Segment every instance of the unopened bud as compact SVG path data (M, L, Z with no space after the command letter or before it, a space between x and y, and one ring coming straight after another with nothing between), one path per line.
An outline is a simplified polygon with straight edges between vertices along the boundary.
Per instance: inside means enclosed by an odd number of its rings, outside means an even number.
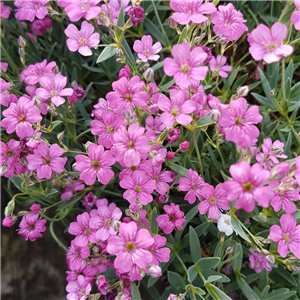
M40 105L43 101L42 100L39 96L35 95L33 98L35 105L39 107Z
M274 256L270 255L268 255L267 254L266 259L269 263L274 264L275 263L275 259Z
M187 151L189 149L190 143L187 141L185 141L181 143L179 147L179 149L183 152Z
M282 179L288 173L290 169L290 164L285 162L283 162L276 165L271 169L270 174L270 180L277 180L277 181Z
M152 266L148 267L149 273L152 278L154 278L158 277L162 275L162 270L159 266L155 265L150 265Z
M293 272L299 273L299 269L296 265L292 264L293 265L287 265L287 268L291 271L295 271Z
M115 35L115 31L111 28L109 31L109 35L113 37L114 39Z
M157 165L162 165L164 162L164 158L160 155L156 156L154 159L154 163Z
M168 201L168 196L166 195L160 195L160 193L155 201L159 203L167 203Z
M140 69L142 71L146 71L150 66L150 64L149 63L145 63Z
M140 273L141 277L143 277L147 274L146 273L144 269L140 269Z
M129 207L131 212L136 213L139 209L140 208L138 204L136 203L131 203Z
M269 239L265 239L261 241L265 244L269 244L272 243L272 240L268 238Z
M90 141L89 140L88 142L87 142L83 145L86 150L87 152L89 147L92 143Z
M6 165L2 165L1 167L0 165L0 176L2 176L6 174L8 170L8 169Z
M95 246L92 247L92 250L94 254L98 254L100 251L99 247L95 245Z
M5 217L2 222L2 226L5 227L10 227L14 224L17 219L15 216L7 216L9 217Z
M166 158L169 160L173 160L175 158L175 154L174 153L169 151L168 153L167 151Z
M234 253L233 252L235 248L234 246L230 246L232 247L228 247L225 249L225 253L228 254Z
M144 75L145 80L149 82L150 81L154 78L154 72L152 68L149 68L144 72L143 77Z
M297 262L297 258L294 256L292 256L288 258L288 262L290 263L294 263Z
M241 97L246 97L248 95L249 91L249 87L247 86L241 86L243 87L238 87L237 90L237 95Z
M60 70L58 66L55 66L52 70L52 71L55 75L59 73L60 71Z
M109 27L110 26L110 22L109 19L104 11L100 11L99 16L99 21L101 24L102 25L106 27Z
M205 33L201 34L198 38L197 36L194 40L196 44L198 44L202 41L206 34Z
M270 254L270 252L268 250L264 249L263 248L261 252L265 255L265 256Z
M272 89L269 93L270 96L273 97L274 97L275 93L276 92Z
M64 137L64 131L61 132L57 134L57 138L59 142L63 142L62 141Z
M212 120L214 121L218 121L221 115L220 111L217 109L212 109L209 114Z
M18 41L18 46L22 48L24 48L26 45L26 40L21 36L19 36Z
M119 231L119 227L121 223L120 221L113 221L111 227L112 225L112 227L115 231Z
M25 215L29 213L26 211L19 211L18 215L16 216L20 217Z
M19 48L18 51L19 55L21 58L25 56L26 53L25 52L24 48Z
M72 81L71 85L73 88L79 85L78 84L76 81Z
M207 20L203 22L198 25L200 27L198 28L205 29L208 27L208 21Z
M171 17L173 16L169 17L168 22L168 26L172 29L176 29L177 25L176 21Z
M122 57L124 54L123 50L120 48L118 48L116 53L117 57Z

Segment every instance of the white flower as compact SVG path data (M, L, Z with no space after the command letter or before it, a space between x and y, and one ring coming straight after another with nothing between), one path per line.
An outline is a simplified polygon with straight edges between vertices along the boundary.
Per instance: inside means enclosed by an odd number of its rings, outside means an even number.
M233 228L231 222L231 217L229 215L225 214L221 214L221 218L217 221L217 227L220 232L224 232L226 236L228 236L232 234L234 229Z

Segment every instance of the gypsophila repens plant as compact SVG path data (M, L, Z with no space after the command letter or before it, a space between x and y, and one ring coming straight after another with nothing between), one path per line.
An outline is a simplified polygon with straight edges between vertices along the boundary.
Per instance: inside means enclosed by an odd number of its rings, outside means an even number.
M61 248L65 249L67 262L66 295L67 300L207 299L266 300L300 299L300 194L300 81L300 1L242 1L232 2L193 0L150 1L84 0L60 1L38 0L1 2L1 100L2 110L1 173L7 194L2 226L14 228L26 241L37 241L47 229ZM72 235L71 244L57 237L57 221L67 229L58 236Z

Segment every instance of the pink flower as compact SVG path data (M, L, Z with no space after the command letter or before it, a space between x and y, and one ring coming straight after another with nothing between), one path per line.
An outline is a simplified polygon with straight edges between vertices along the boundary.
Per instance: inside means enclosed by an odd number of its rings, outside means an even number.
M149 170L148 176L152 179L156 181L156 190L159 194L163 195L167 193L169 191L169 187L168 183L173 182L173 180L171 176L171 172L169 171L161 171L162 166L157 166L159 167L153 166L151 170L150 172Z
M130 75L130 70L129 66L125 65L125 67L119 71L119 78L126 77L124 78L129 79Z
M76 101L80 101L83 97L85 93L85 91L82 86L78 85L76 85L73 89L73 93L69 98L68 96L68 100L71 104L75 104Z
M139 125L135 124L131 124L127 130L122 126L115 132L113 137L115 141L114 146L113 144L112 150L117 160L118 161L123 163L127 167L137 166L140 163L141 159L146 159L149 153L150 147L149 141L147 137L143 136L144 128Z
M154 242L150 249L149 250L152 254L153 255L153 259L152 264L155 265L159 265L159 262L168 262L170 259L170 252L171 252L169 248L164 247L167 241L167 240L165 237L161 236L158 234L157 234L153 236Z
M128 273L132 268L135 263L139 268L144 269L151 263L153 259L152 255L148 249L154 244L154 240L148 230L144 229L137 229L137 226L135 222L130 222L128 223L122 223L119 228L120 236L113 236L109 237L107 247L107 252L111 255L116 255L116 258L114 262L114 268L118 270L121 274Z
M65 3L67 4L63 6L66 6L65 10L71 22L75 22L79 21L83 16L87 19L85 20L90 20L96 18L101 10L99 6L97 4L101 1L99 0L73 0L68 2L71 4Z
M291 187L291 186L293 179L291 178L287 178L284 182L280 183L278 181L272 180L270 182L268 187L273 190L274 194L274 198L272 199L270 203L273 208L275 212L279 212L282 208L287 214L291 214L296 211L296 206L294 202L295 201L300 200L299 189L299 188L295 189Z
M270 233L269 238L274 242L278 242L278 247L277 252L284 258L286 257L289 249L299 260L300 258L300 234L299 236L300 229L300 225L296 226L298 222L294 216L287 214L283 214L280 219L280 223L281 227L277 225L273 225L270 229Z
M190 47L188 43L184 41L184 43L173 46L171 52L174 59L170 58L166 58L163 63L164 71L168 76L174 77L175 83L181 88L187 88L191 84L191 80L199 81L205 79L209 67L199 65L204 62L207 57L207 55L201 47L197 47L190 51Z
M44 19L47 14L48 14L48 9L43 6L49 2L49 0L25 0L27 1L20 0L16 0L18 1L14 1L14 4L18 9L15 15L15 17L19 20L27 20L31 22L33 22L36 16L39 19Z
M44 179L42 178L50 179L54 172L60 173L64 171L64 166L66 163L67 158L60 157L65 151L58 146L60 145L55 144L51 145L49 149L48 146L45 142L41 142L34 151L34 154L27 156L28 166L28 170L37 170L37 179Z
M27 240L29 239L32 242L39 238L43 237L41 233L46 231L45 223L46 225L47 220L43 219L42 220L38 220L39 216L39 214L35 213L29 213L23 217L19 225L20 229L17 233L22 236Z
M235 143L242 148L246 148L250 146L253 139L259 137L259 130L254 124L260 123L263 119L259 112L258 106L251 106L247 111L247 101L243 98L238 98L240 99L230 101L229 105L230 109L225 109L221 110L221 116L218 123L221 127L221 132L225 132L225 137L227 141L231 141Z
M86 212L83 213L77 216L77 222L71 222L69 227L68 232L73 235L76 235L76 238L74 240L74 244L79 245L77 246L83 247L88 245L88 242L94 243L98 242L95 236L96 232L96 231L89 227L90 218L89 214Z
M119 221L122 216L122 211L117 207L115 203L111 203L109 206L105 205L103 205L99 206L97 212L98 214L93 215L89 221L89 225L92 229L96 231L96 235L95 235L97 240L105 241L111 236L113 236L117 234L117 229L118 225L120 222Z
M1 62L0 65L1 71L6 72L7 72L8 67L8 63L4 62ZM1 2L1 6L3 3L4 2ZM2 84L1 85L2 87Z
M185 213L180 210L179 205L175 205L174 203L171 203L169 207L169 205L164 205L164 211L168 214L164 214L160 215L156 218L159 228L161 228L165 234L169 234L173 231L175 227L179 230L183 230L183 225L186 221L184 218L184 214Z
M67 77L63 76L59 73L60 74L55 75L55 77L42 77L39 81L42 86L42 88L38 88L36 91L36 95L40 97L41 99L45 101L46 100L51 99L52 103L57 107L64 103L65 99L64 100L63 96L71 96L73 93L73 89L69 88L63 88L66 86L67 82Z
M33 135L35 131L31 124L41 122L42 118L39 108L34 105L34 101L31 101L25 97L21 97L17 103L11 103L8 109L4 110L2 113L5 118L1 122L1 126L5 128L7 133L10 134L16 131L17 136L21 138L29 137Z
M40 79L44 77L49 77L53 78L55 75L53 72L54 67L56 67L56 62L53 61L48 64L47 63L46 58L43 62L34 64L35 65L29 65L26 69L21 72L20 79L22 78L21 82L24 80L26 84L31 85L35 84L39 82L41 85Z
M158 60L160 56L156 54L162 49L162 46L160 42L158 42L153 45L152 46L153 42L151 35L146 35L142 37L141 41L139 40L135 40L133 47L134 51L138 53L138 56L141 61L146 62L149 60L153 61L157 61Z
M108 2L108 6L110 13L108 12L106 4L102 4L101 7L101 13L105 12L104 13L106 14L107 18L110 18L110 14L111 16L114 24L117 25L117 21L121 7L123 7L123 9L124 15L132 7L128 6L130 0L111 0ZM110 24L106 21L102 23L102 25L108 27L108 24ZM100 26L101 20L99 24L99 20L98 19L98 23Z
M83 204L88 212L90 212L97 199L92 192L89 192L84 198Z
M0 78L0 104L6 107L8 107L12 102L15 103L18 101L18 97L13 94L9 94L9 89L11 88L11 84L5 81L4 79Z
M295 173L295 177L299 186L300 186L300 155L299 155L296 160L295 162L296 168Z
M32 32L36 32L37 35L41 35L46 32L47 29L52 27L52 20L50 18L46 18L43 20L35 20L31 25L31 30Z
M199 213L203 215L207 213L208 211L208 214L209 218L217 220L221 218L221 214L220 209L223 210L228 210L230 209L229 202L227 199L227 194L225 190L222 188L223 184L218 184L215 189L211 185L207 185L202 191L202 196L206 199L205 201L201 201L198 207Z
M2 222L2 226L4 227L8 227L8 228L12 226L15 222L17 218L13 216L8 216L4 218Z
M85 300L90 293L92 288L91 285L91 284L83 275L79 275L76 281L72 281L68 283L66 287L66 291L68 292L67 297L68 300Z
M210 14L216 11L216 7L211 3L203 3L202 5L203 0L171 0L169 4L171 8L176 12L172 14L172 18L178 23L182 25L185 25L191 22L194 23L199 24L204 22L209 19L208 18L202 14Z
M196 195L199 200L203 199L202 190L207 187L207 185L201 177L196 172L189 168L188 173L188 178L182 177L179 180L179 189L182 191L187 191L189 192L185 195L184 200L188 201L191 204L195 203L196 199Z
M262 24L258 25L248 36L248 41L250 45L249 51L252 56L255 60L264 60L268 64L270 64L279 61L283 57L290 56L293 52L293 47L285 44L281 44L284 39L286 38L288 30L287 26L278 22L277 22L272 26L271 30L266 26Z
M64 32L68 38L66 42L67 42L68 49L72 52L76 52L78 50L79 53L84 56L91 56L92 54L91 47L95 47L99 44L100 40L100 34L98 33L93 33L94 31L94 26L90 24L86 21L84 21L81 25L81 29L79 32L75 25L71 24L66 28Z
M79 246L74 242L76 241L71 241L71 244L68 250L67 251L67 257L66 259L70 269L72 270L76 270L86 265L86 261L84 259L90 256L90 247L88 246L82 246L84 247Z
M69 182L69 183L65 185L63 193L61 194L61 198L62 200L66 200L68 201L73 196L74 192L80 191L84 189L85 185L81 182L73 182L71 178L72 177L67 177L67 179Z
M213 73L216 69L218 72L220 77L225 78L229 77L227 76L229 75L225 72L230 72L232 69L232 67L228 65L225 66L227 59L225 56L218 55L216 58L214 57L213 56L209 63L210 67L210 69Z
M134 172L133 172L132 176L125 175L121 181L120 182L120 186L125 189L127 189L127 190L123 195L124 199L128 200L130 204L131 203L135 203L138 199L141 204L146 205L153 201L153 198L151 194L154 190L156 188L156 184L155 180L149 180L145 172L140 171L136 171Z
M211 20L214 25L213 29L215 33L220 37L224 37L228 41L234 41L240 38L244 32L248 30L247 25L246 27L243 23L247 22L244 20L241 12L237 11L231 3L230 3L225 6L223 5L219 5L218 8L219 11L217 11L211 14Z
M248 213L252 212L255 208L255 201L261 206L265 208L269 207L269 202L274 196L273 191L269 188L262 185L268 180L270 176L270 172L264 169L257 163L252 166L249 165L245 160L234 165L230 165L229 171L232 177L233 181L226 181L223 186L227 193L227 199L230 201L238 199L235 205L236 209L242 208Z
M273 270L272 269L269 264L264 254L255 252L251 247L249 250L254 255L249 255L250 267L255 270L256 273L260 273L263 269L265 269L269 272Z
M109 167L113 165L116 161L111 152L109 151L104 151L103 146L92 143L88 146L87 152L89 156L81 155L75 155L76 164L76 168L80 173L79 179L84 181L86 185L93 185L96 179L96 178L104 185L108 184L110 180L114 177L114 173Z
M131 22L132 22L133 26L137 26L144 18L145 14L144 13L144 9L140 6L132 6L128 11L128 13L127 13L130 18Z
M8 6L4 6L4 4L5 3L1 2L0 17L4 19L8 19L11 11L12 9L12 8Z
M293 23L296 30L299 31L300 31L300 0L294 0L294 4L297 8L299 10L294 11L292 14L290 19L291 23Z
M179 124L187 126L192 121L192 117L189 114L195 110L195 104L193 101L185 99L184 92L179 90L170 90L170 100L165 96L161 94L161 97L159 98L158 105L159 109L163 111L161 115L161 120L166 126L173 127L175 120Z

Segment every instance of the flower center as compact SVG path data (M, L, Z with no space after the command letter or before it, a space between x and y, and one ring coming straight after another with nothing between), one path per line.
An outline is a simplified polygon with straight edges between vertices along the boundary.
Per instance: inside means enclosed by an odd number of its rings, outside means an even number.
M51 93L52 96L55 97L53 96L58 96L59 92L56 90L52 90Z
M88 4L86 0L83 1L81 1L80 5L83 12L87 12L90 8L89 2Z
M190 69L189 65L187 63L182 65L181 66L180 71L187 74L189 73Z
M84 38L79 38L78 42L82 47L86 46L87 42L88 41Z
M49 157L45 159L44 162L46 165L50 165L51 161L51 159Z
M251 192L253 190L254 186L249 182L244 184L243 185L244 191L247 192Z
M269 52L275 50L277 48L277 44L273 42L268 42L270 43L266 44L267 51Z
M90 228L86 228L84 231L84 235L87 236L90 234Z
M171 221L175 221L175 216L171 214L170 216L169 214L169 220Z
M19 121L24 122L26 121L26 116L23 114L22 113L19 117Z
M92 167L96 170L98 170L100 168L100 164L99 161L93 161L92 163Z
M131 169L129 170L133 171L137 170L137 167L135 166L133 166L129 168Z
M112 133L114 132L114 128L111 126L107 126L107 132Z
M210 203L213 204L217 203L217 198L215 197L211 197L209 200Z
M178 108L176 107L174 107L171 112L171 113L175 118L178 114Z
M130 252L133 252L131 251L135 250L135 246L134 243L130 242L127 242L126 246L126 250Z
M105 227L110 227L112 223L112 220L110 219L106 219L105 221L105 225L104 223Z
M290 239L289 234L285 234L283 235L283 239L286 243L290 242Z
M9 157L13 155L13 152L8 149L5 154L6 157Z
M133 95L129 93L125 94L125 96L126 100L127 98L127 101L132 102Z
M239 126L243 124L243 120L239 117L237 119L236 117L235 124L235 125Z
M147 57L148 56L150 56L150 52L148 50L144 50L143 53L143 55Z
M135 142L131 141L127 144L129 148L133 149L134 147L134 143Z
M30 230L34 230L35 228L35 224L30 224L29 227Z
M140 193L141 191L141 187L135 187L135 191L136 193Z

